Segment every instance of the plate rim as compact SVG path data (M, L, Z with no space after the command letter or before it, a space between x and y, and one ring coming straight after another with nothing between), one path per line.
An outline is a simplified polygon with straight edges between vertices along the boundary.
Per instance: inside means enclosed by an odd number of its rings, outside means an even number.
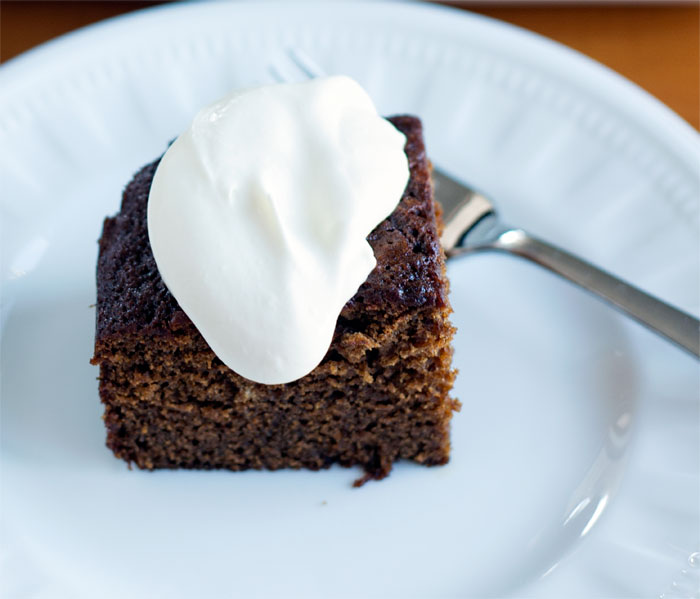
M529 46L529 50L537 51L538 64L542 64L543 56L547 67L559 62L567 63L580 75L597 79L625 96L625 101L630 101L636 117L640 111L645 114L645 122L672 128L666 132L689 150L700 152L700 133L667 105L640 86L602 63L568 46L522 27L470 11L437 4L396 0L335 0L331 4L320 0L243 0L232 2L217 0L187 0L183 2L158 5L134 11L103 20L69 32L47 41L12 58L0 66L0 83L5 90L20 82L33 70L44 68L42 63L55 62L71 53L77 54L84 45L98 38L104 43L104 35L114 36L121 29L137 27L148 29L159 19L181 20L180 14L203 11L218 12L256 11L271 10L296 12L300 7L312 8L318 12L337 14L342 11L358 11L362 10L402 12L401 17L412 19L419 15L428 19L450 19L455 29L471 25L488 29L493 32ZM0 103L8 95L0 91ZM700 163L695 168L700 177Z

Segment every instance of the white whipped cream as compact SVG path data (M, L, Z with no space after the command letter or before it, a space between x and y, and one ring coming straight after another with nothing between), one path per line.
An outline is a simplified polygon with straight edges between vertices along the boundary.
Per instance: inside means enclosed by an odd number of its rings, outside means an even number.
M155 173L148 203L148 231L157 266L168 288L218 357L238 374L257 382L269 384L287 383L306 375L318 365L329 348L339 313L377 264L366 237L398 204L410 175L404 150L405 136L379 115L367 93L352 78L336 76L301 83L272 85L237 91L200 111L189 128L169 147Z

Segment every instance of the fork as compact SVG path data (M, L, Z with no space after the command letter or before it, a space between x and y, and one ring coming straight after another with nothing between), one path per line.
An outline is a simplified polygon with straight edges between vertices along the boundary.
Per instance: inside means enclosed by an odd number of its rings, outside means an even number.
M700 359L700 320L656 298L596 266L528 233L522 229L506 225L500 219L492 201L482 194L435 168L432 173L436 200L443 206L445 226L440 240L449 260L461 255L488 250L505 252L525 258L557 274L591 292L639 322Z
M700 359L700 320L660 300L604 270L519 228L508 226L501 221L494 204L488 197L445 173L438 168L433 168L434 198L442 205L444 225L441 243L448 259L480 251L494 251L505 252L525 258L559 275L592 293L694 356ZM323 76L322 70L301 49L288 49L287 54L294 66L307 78ZM272 77L279 82L289 81L281 66L270 65L269 70Z

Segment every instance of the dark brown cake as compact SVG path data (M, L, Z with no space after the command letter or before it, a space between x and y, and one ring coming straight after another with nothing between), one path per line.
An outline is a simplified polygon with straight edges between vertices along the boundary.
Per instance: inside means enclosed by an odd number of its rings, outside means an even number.
M368 236L378 264L340 314L332 343L322 363L307 376L285 385L261 385L237 375L216 357L160 279L149 243L146 222L148 192L158 161L141 169L125 189L120 214L105 220L97 268L97 330L93 364L100 365L100 391L107 430L107 444L117 456L142 468L223 468L232 469L326 468L334 463L363 466L368 477L381 478L389 472L394 461L405 458L431 466L449 461L449 419L460 403L448 396L455 374L451 367L453 328L449 321L448 288L427 159L419 119L402 115L389 120L407 136L406 151L410 165L410 181L397 209Z

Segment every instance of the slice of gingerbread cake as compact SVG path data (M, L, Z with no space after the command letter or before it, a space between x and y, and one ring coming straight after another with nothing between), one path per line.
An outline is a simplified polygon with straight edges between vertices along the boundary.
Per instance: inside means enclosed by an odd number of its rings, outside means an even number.
M179 305L160 276L149 241L146 207L158 160L139 171L125 189L120 213L104 222L97 267L97 319L95 351L92 363L100 366L99 387L107 433L107 445L116 456L145 469L172 468L243 470L293 468L323 469L335 463L345 466L360 465L371 479L386 476L396 460L410 460L427 465L446 464L450 454L450 420L459 403L449 395L455 375L451 365L453 332L444 257L440 244L440 208L434 203L420 120L407 115L387 119L406 137L405 150L410 172L409 182L396 208L368 237L377 265L340 312L330 346L320 364L303 377L285 384L262 384L240 376L220 360Z

